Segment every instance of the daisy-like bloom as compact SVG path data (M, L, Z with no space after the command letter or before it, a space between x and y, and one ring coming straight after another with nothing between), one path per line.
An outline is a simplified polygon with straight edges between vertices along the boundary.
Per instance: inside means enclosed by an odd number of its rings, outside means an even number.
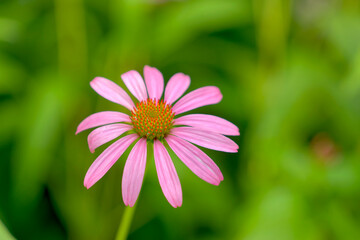
M135 105L130 97L120 86L109 80L98 76L90 82L91 87L101 96L130 110L130 114L113 111L105 111L92 114L81 122L77 129L76 134L87 129L98 127L88 135L88 143L90 151L94 152L96 148L116 138L121 137L113 143L100 154L87 171L84 181L84 186L89 189L103 176L121 156L132 143L136 142L128 157L124 168L122 180L122 194L125 205L133 206L137 200L143 180L147 157L147 144L153 144L155 164L160 185L167 200L174 208L182 206L182 191L178 175L168 152L169 147L193 173L210 184L217 185L223 180L223 176L219 168L210 157L193 144L210 149L226 152L238 152L238 147L236 143L223 135L239 135L239 130L235 125L226 120L216 116L204 114L191 114L179 117L178 115L202 106L220 103L222 95L219 89L213 86L202 87L187 94L178 100L184 93L190 85L190 77L182 73L178 73L172 76L166 86L163 100L164 80L160 71L153 67L145 66L144 71L145 84L139 72L133 70L121 75L122 80L138 101Z

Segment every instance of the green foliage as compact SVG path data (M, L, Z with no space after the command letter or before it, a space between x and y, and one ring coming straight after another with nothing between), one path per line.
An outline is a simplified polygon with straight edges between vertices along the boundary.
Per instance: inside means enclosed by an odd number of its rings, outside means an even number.
M0 239L7 240L12 240L14 239L12 235L10 234L1 221L0 222Z
M210 185L197 178L178 158L171 153L181 181L184 199L182 208L173 209L167 202L160 189L153 160L147 163L146 174L130 231L129 239L308 239L360 239L360 104L360 5L358 0L329 1L275 0L191 0L175 1L139 0L110 0L106 1L86 0L2 0L0 4L0 211L0 239L13 239L6 229L17 239L114 239L125 209L121 197L121 182L122 170L129 150L101 180L88 191L82 186L83 179L88 167L105 146L90 154L86 142L86 133L74 135L77 124L91 113L107 110L127 111L126 109L103 99L91 90L88 83L96 76L104 76L124 87L119 77L121 73L133 69L141 72L145 64L159 68L167 81L175 72L184 72L192 78L190 90L207 85L219 85L224 97L220 104L205 107L192 111L218 115L231 121L240 127L241 136L232 138L241 146L238 155L205 150L221 168L225 179L218 187Z

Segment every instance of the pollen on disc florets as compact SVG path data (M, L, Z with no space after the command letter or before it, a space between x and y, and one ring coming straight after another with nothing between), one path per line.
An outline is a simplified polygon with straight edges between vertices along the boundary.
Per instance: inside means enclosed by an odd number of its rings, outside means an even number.
M173 120L175 115L171 109L171 105L167 104L162 100L148 99L148 100L137 103L135 108L132 110L131 119L134 129L141 137L145 137L151 140L164 138L170 131L173 126Z

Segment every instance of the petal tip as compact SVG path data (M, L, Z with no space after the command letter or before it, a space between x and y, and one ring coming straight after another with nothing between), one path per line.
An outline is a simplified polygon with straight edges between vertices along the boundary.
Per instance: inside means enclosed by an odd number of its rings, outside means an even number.
M85 179L84 183L84 187L87 189L88 189L93 185L90 185Z
M176 197L175 196L171 198L167 198L167 199L169 203L172 207L177 208L182 206L183 198L182 200L182 195L180 195Z
M219 173L214 176L213 177L210 181L207 182L215 186L219 186L220 184L223 180L223 176L221 172Z
M130 71L126 72L120 75L121 79L123 79L127 77L130 73Z
M184 80L185 80L187 85L190 85L191 79L189 75L184 74Z
M177 203L177 207L181 207L182 205L182 200Z
M102 77L96 76L98 77L96 77L92 80L90 82L90 86L93 86L94 84L102 79L105 79Z
M220 177L219 175L220 182L224 180L224 178L222 174L221 175Z
M218 180L211 183L212 184L216 186L220 186L218 185L222 182L221 181L219 178Z
M89 151L92 153L96 152L95 151L94 145L92 144L91 140L90 136L91 138L91 134L89 134L88 139L88 143Z
M139 73L135 70L131 70L127 72L126 72L122 74L121 73L121 78L125 77L129 75L136 74L137 74Z
M182 206L182 202L176 202L174 203L170 203L170 204L173 208L177 208Z
M218 87L214 87L215 89L218 100L217 103L218 101L218 103L222 100L223 96L220 89Z
M88 189L92 187L96 182L96 180L94 183L92 176L91 177L88 173L85 175L84 182L85 183L83 183L86 188Z
M136 202L129 202L128 200L124 200L124 205L128 207L133 207L135 203Z

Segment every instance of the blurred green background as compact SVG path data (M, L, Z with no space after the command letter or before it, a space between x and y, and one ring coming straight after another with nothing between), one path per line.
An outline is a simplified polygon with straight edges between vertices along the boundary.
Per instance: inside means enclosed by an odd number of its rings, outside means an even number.
M104 177L88 191L83 185L83 179L88 168L104 147L91 154L88 149L86 139L89 131L75 136L75 130L80 121L92 113L107 110L123 110L123 108L100 97L90 88L89 83L95 76L104 76L121 85L120 74L132 69L141 71L145 64L156 67L163 72L166 82L176 71L191 75L192 83L189 90L208 85L219 86L224 96L222 103L191 111L216 115L226 118L240 127L241 137L232 137L240 146L238 155L205 150L221 168L225 179L218 188L200 180L175 157L174 161L182 184L184 201L182 208L172 209L161 192L153 162L148 162L145 178L128 239L352 239L360 239L360 0L197 0L178 1L132 0L0 0L0 239L11 239L10 232L16 239L114 239L124 208L121 195L121 176L126 157L122 157Z

